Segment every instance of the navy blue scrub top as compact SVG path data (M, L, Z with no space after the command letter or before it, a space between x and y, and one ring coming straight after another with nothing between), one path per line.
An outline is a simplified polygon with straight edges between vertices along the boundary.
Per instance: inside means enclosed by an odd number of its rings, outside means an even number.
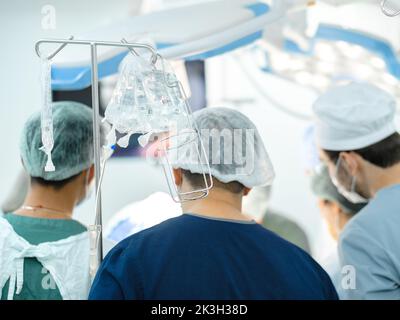
M230 220L221 220L190 214L184 214L131 236L117 244L108 254L100 267L93 284L89 299L154 299L158 300L171 299L227 300L238 299L337 299L337 293L327 273L304 251L254 222L245 222Z

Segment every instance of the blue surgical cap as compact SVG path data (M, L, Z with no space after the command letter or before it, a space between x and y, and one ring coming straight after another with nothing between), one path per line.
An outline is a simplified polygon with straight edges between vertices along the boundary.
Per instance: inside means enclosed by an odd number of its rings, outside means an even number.
M92 113L89 107L80 103L69 101L53 102L53 120L54 146L52 152L52 157L55 167L55 171L47 173L44 169L47 160L47 156L43 151L39 150L42 145L41 130L41 113L37 112L32 115L25 124L22 135L20 145L20 150L22 161L27 172L33 177L38 177L50 181L59 181L67 179L89 168L93 163L93 156Z

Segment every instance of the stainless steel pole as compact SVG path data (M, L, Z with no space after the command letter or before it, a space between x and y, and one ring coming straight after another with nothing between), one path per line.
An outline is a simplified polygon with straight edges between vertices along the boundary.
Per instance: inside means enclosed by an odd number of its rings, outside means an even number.
M96 190L98 190L98 196L96 200L95 224L89 226L89 232L91 240L90 267L91 276L94 276L98 267L103 259L102 224L101 185L101 150L100 127L99 93L98 95L98 72L97 49L98 46L124 47L130 50L137 48L148 49L151 53L151 63L155 64L157 60L157 53L155 49L147 44L119 42L88 40L74 40L72 36L68 39L42 39L36 42L35 47L36 54L41 58L40 45L47 43L51 44L61 44L57 49L47 56L48 59L54 58L67 44L78 45L89 45L91 49L91 73L92 95L93 123L94 156L95 172L95 178Z
M101 204L101 189L99 189L100 180L101 172L101 161L100 154L101 150L100 127L100 117L98 87L98 74L97 51L97 47L96 43L90 43L91 53L91 67L92 99L93 123L94 156L95 172L95 178L96 190L98 190L98 196L97 201ZM97 253L98 263L100 264L103 258L102 230L100 230L99 241L97 249ZM96 226L102 226L102 206L100 205L96 205L95 222Z

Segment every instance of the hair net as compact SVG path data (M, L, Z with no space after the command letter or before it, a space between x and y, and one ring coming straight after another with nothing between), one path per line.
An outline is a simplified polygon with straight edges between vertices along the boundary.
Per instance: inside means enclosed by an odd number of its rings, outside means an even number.
M355 214L361 210L367 203L353 203L349 201L343 196L339 193L337 189L332 182L326 165L322 165L319 169L315 171L311 178L311 187L312 191L317 197L337 203L346 213Z
M318 98L314 104L313 108L316 118L317 140L321 148L328 150L337 151L355 150L369 146L382 140L394 133L396 130L394 122L394 118L396 110L396 101L391 95L379 88L367 83L351 83L351 84L332 88Z
M53 162L56 168L54 172L47 172L44 170L47 159L46 155L43 151L39 150L42 145L41 134L41 116L40 112L33 114L26 123L23 130L20 146L20 151L24 166L28 173L33 177L39 177L51 181L58 181L67 179L87 169L93 164L93 160L92 113L91 109L87 106L76 102L64 101L53 103L54 147L52 153Z
M272 184L274 177L274 170L262 140L255 126L246 116L239 112L231 109L218 107L220 108L206 108L193 113L193 117L199 131L208 161L210 168L211 175L223 183L227 183L235 181L241 183L247 187L263 186ZM193 173L203 173L206 166L202 165L204 158L199 158L196 148L200 148L198 144L189 143L179 148L176 161L172 164L176 168L181 168L189 171Z

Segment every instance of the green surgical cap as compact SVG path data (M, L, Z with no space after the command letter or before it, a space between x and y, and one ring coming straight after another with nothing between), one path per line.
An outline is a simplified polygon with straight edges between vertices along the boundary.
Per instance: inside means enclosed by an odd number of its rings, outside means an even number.
M20 151L24 166L27 172L33 177L39 177L49 181L59 181L67 179L89 168L93 163L92 111L89 107L80 103L67 101L53 103L53 120L54 146L52 152L52 157L55 167L55 171L51 172L45 172L45 165L48 157L43 151L39 150L42 145L41 130L41 113L37 112L31 116L25 124L22 135L20 145Z
M341 208L344 212L351 214L355 214L359 212L366 204L359 204L353 203L347 200L344 196L340 194L335 186L332 182L329 174L327 166L324 165L315 172L314 173L311 179L311 188L313 193L319 198L337 203Z

